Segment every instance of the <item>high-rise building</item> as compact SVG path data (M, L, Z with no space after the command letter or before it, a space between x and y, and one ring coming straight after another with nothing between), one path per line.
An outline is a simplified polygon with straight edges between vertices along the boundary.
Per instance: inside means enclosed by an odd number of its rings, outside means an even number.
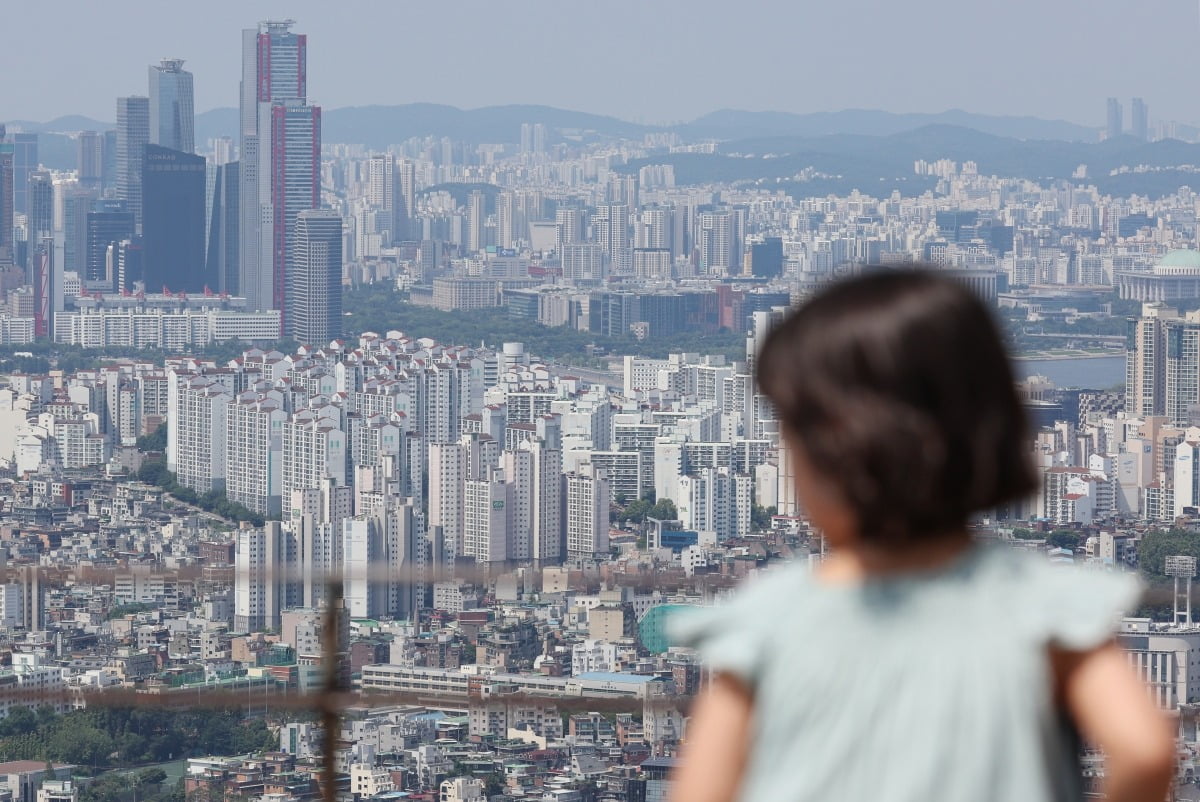
M319 409L305 409L295 412L291 419L283 424L282 497L291 499L293 491L320 487L331 478L336 486L346 485L346 436L335 420L331 420ZM288 521L295 517L291 509L285 508L284 517Z
M561 207L556 210L556 252L562 255L564 246L581 243L583 239L583 213L581 209L570 207Z
M102 185L104 170L104 136L95 131L84 131L79 134L77 145L79 182L82 187L99 189Z
M608 256L611 272L617 275L629 275L632 270L632 252L629 234L629 205L622 203L612 203L598 207L594 222L596 240Z
M145 283L148 291L156 292L165 287L172 291L197 292L217 286L219 277L207 273L205 261L205 161L203 157L149 143L144 148L142 175L143 223L143 243L145 262Z
M298 215L295 232L295 243L291 268L288 276L285 324L287 332L302 343L324 345L342 333L342 222L339 214L331 210L306 210Z
M39 168L38 137L37 133L16 133L11 135L11 141L14 147L13 153L14 175L14 209L17 214L28 214L28 187L31 174Z
M195 153L194 125L193 75L182 69L183 59L163 59L159 65L149 66L149 143L189 154Z
M465 555L479 562L500 562L508 559L508 539L511 526L511 506L509 502L511 487L504 481L502 472L494 471L487 478L469 479L464 483L463 547Z
M1127 356L1126 391L1126 409L1129 414L1137 416L1162 415L1165 409L1166 343L1167 321L1177 317L1177 311L1162 304L1144 304L1141 318L1134 321Z
M82 280L86 275L87 250L87 221L97 197L99 188L98 182L91 184L81 184L66 190L63 199L63 255L64 271L77 273Z
M1148 108L1143 99L1139 97L1135 97L1132 101L1131 108L1131 135L1143 141L1148 139Z
M486 215L485 197L482 191L475 190L470 193L468 200L468 227L467 250L473 253L484 249L487 245L485 229Z
M210 278L215 277L216 285L212 289L236 295L240 293L239 280L239 239L238 234L240 221L239 204L240 200L239 187L240 162L235 161L215 166L212 193L208 206L210 212L205 262L205 272Z
M755 277L778 277L782 275L784 258L782 239L778 237L766 237L760 242L754 243L751 247L751 271Z
M1116 138L1121 136L1123 132L1123 109L1122 105L1118 99L1111 97L1107 99L1106 112L1106 138L1111 139Z
M6 141L4 126L0 123L0 266L14 265L16 258L15 240L14 189L14 144Z
M138 96L117 98L116 156L116 182L117 198L126 201L128 210L134 215L135 231L140 233L143 219L142 192L142 172L145 148L149 141L149 98Z
M85 251L82 278L86 286L105 290L110 292L120 288L116 286L116 273L108 270L106 259L109 247L131 239L134 235L134 219L124 200L101 200L95 202L86 217Z
M45 237L54 237L54 203L53 180L49 171L39 171L32 172L28 182L27 236L31 245Z
M239 144L240 162L239 289L251 309L284 309L287 266L293 240L295 222L299 212L319 206L320 109L306 105L306 36L290 32L292 20L263 22L258 29L243 30Z
M226 419L226 497L264 516L278 516L282 510L282 427L287 418L282 397L278 392L260 393L250 389L236 398L228 407Z
M396 165L394 174L396 185L393 191L393 211L394 215L393 232L393 240L404 240L414 238L412 227L412 220L415 213L415 163L401 158Z
M561 252L561 259L563 282L574 285L594 285L602 283L605 277L604 260L604 252L601 246L594 244L565 244Z
M592 473L590 464L581 465L581 472L568 474L565 478L566 492L566 544L569 558L595 558L607 555L609 548L608 540L610 492L607 480L601 472Z
M270 628L279 628L283 610L299 604L299 584L294 578L298 551L294 533L283 529L278 521L269 521L261 528L238 531L235 555L234 627L240 632L255 632Z
M31 270L30 277L34 292L34 322L35 336L42 337L52 337L55 313L62 310L63 306L61 265L56 265L54 258L54 241L52 235L30 243Z

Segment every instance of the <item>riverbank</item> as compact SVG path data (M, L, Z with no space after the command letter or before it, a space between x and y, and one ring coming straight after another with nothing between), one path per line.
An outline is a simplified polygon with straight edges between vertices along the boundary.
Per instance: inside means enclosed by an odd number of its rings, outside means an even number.
M1124 351L1104 350L1081 350L1075 351L1051 350L1049 351L1026 351L1013 357L1014 361L1048 361L1086 359L1125 358Z

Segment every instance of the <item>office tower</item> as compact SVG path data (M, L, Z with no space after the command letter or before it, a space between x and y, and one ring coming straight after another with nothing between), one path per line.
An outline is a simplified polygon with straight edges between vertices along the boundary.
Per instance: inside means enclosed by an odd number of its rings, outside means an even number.
M593 474L591 464L580 465L581 472L567 474L565 478L566 492L566 537L568 556L573 559L582 558L586 559L606 556L609 550L608 540L610 492L607 480L599 470Z
M16 214L27 214L29 209L28 192L30 177L39 167L38 144L38 136L34 133L16 133L11 135L11 142L14 148L13 153L14 177L14 209ZM29 250L33 250L32 243Z
M234 161L215 167L212 194L208 205L210 212L205 262L205 274L217 282L213 289L235 295L240 294L238 265L239 251L238 227L240 222L239 205L239 178L240 162Z
M54 197L52 175L47 171L35 171L29 176L28 191L28 209L26 213L27 221L27 236L33 251L33 244L45 237L53 237L54 229Z
M77 273L81 279L85 279L88 249L88 233L87 222L98 194L99 187L98 182L91 184L81 184L67 190L63 199L63 255L64 271Z
M142 199L144 204L142 233L145 262L145 283L148 291L156 292L165 287L174 292L201 292L218 284L217 275L208 275L205 263L205 161L203 157L149 143L144 148L142 175Z
M1148 139L1148 109L1143 99L1139 97L1135 97L1132 101L1131 108L1131 134L1135 137L1143 141Z
M191 73L182 69L183 59L163 59L159 65L149 67L149 143L189 154L195 153L194 126L193 77Z
M80 185L85 188L94 188L99 189L102 185L104 170L104 136L94 131L85 131L80 133L77 141L78 163L78 174Z
M300 211L319 206L320 132L320 109L306 105L306 36L290 32L291 20L263 22L258 29L243 30L239 142L240 163L239 224L239 289L251 309L285 309L286 270L293 243L295 221Z
M600 245L590 244L569 244L562 247L561 259L563 282L574 285L596 285L603 282L605 275L605 262L603 249Z
M297 220L292 266L289 274L285 323L286 331L301 343L325 345L342 334L342 220L337 212L330 210L308 210L300 213Z
M102 175L102 187L106 192L115 188L117 181L117 132L115 128L104 131L102 135L103 140L102 153L103 162Z
M532 124L528 123L522 123L520 129L520 152L525 155L533 152L533 143Z
M1117 98L1109 98L1107 100L1106 131L1106 138L1111 139L1116 138L1121 136L1123 132L1123 110L1122 105Z
M55 312L62 310L62 290L61 267L56 268L54 261L54 241L52 235L30 243L31 273L30 277L34 290L34 319L35 337L51 337L54 331L53 326Z
M16 262L14 204L14 145L6 140L4 126L0 123L0 266L12 265Z
M485 203L485 197L482 191L476 189L470 193L468 200L468 227L467 250L473 253L484 249L487 245L484 227L486 222Z
M116 179L117 198L126 201L128 209L134 216L135 232L140 233L142 229L142 171L145 148L149 140L149 101L147 97L134 96L117 98Z
M269 521L261 528L238 531L235 558L234 627L241 632L255 632L280 627L283 610L297 606L299 599L299 584L294 577L297 566L297 547L294 534L283 529L278 521Z
M766 237L761 242L755 243L751 246L751 269L754 276L768 278L781 276L783 271L783 248L782 239L778 237Z
M134 219L124 200L101 200L94 202L86 217L85 251L83 271L80 276L88 288L98 288L111 292L120 288L116 286L116 273L108 270L106 260L109 247L131 239L134 235Z

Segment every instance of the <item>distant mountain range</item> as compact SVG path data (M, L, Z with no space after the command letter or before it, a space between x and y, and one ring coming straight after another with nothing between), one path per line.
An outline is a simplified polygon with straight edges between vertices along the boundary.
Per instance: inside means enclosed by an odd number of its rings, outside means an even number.
M679 184L741 182L775 187L799 195L843 194L857 188L878 197L896 190L912 195L933 188L937 179L914 175L913 162L945 158L976 162L981 173L1039 180L1071 180L1079 165L1087 165L1087 181L1112 194L1138 193L1158 197L1186 185L1200 187L1200 146L1172 140L1149 143L1128 137L1098 142L1097 130L1063 121L973 114L957 110L931 115L857 110L809 114L723 110L674 126L645 126L609 117L540 106L500 106L466 110L435 104L336 108L323 113L324 142L358 144L377 150L413 137L443 137L471 143L515 143L523 123L545 123L553 139L565 136L584 141L618 137L637 138L652 132L677 132L685 140L719 139L717 151L711 154L672 154L664 147L649 158L619 168L631 172L646 164L673 164ZM12 121L10 127L39 132L39 156L48 166L65 170L75 166L76 152L69 131L111 129L111 124L76 115L41 123ZM196 115L196 139L199 144L218 136L236 136L238 110L224 107ZM1141 165L1149 170L1108 173Z
M803 114L780 112L756 112L726 109L710 113L690 122L666 126L641 125L606 116L536 105L495 106L469 110L431 103L418 103L392 106L369 106L328 109L323 112L323 138L328 143L362 144L377 150L413 137L429 136L473 143L517 143L522 123L543 123L553 131L588 137L639 137L649 132L674 131L689 140L712 138L722 140L774 137L818 137L838 134L886 136L934 125L953 125L1014 139L1048 139L1072 142L1095 142L1099 130L1064 121L977 114L956 110L935 114L897 114L883 111L857 110ZM50 135L85 130L107 130L114 124L72 114L44 123L15 120L8 124L13 128ZM218 108L196 115L196 139L199 144L217 136L236 136L238 113L234 108Z
M646 164L672 164L678 184L695 184L740 182L777 187L798 195L819 196L830 193L845 194L856 189L878 197L897 190L906 195L918 194L935 185L935 179L915 175L914 162L946 158L960 162L975 161L981 174L1040 180L1071 180L1080 165L1087 165L1086 182L1094 184L1103 192L1125 195L1135 192L1159 197L1184 185L1200 187L1200 145L1171 140L1150 143L1127 136L1096 143L1022 139L998 136L959 126L933 125L884 136L841 134L819 137L760 137L722 142L715 154L659 154L618 167L617 172L634 172ZM1145 166L1146 171L1109 174L1121 168Z

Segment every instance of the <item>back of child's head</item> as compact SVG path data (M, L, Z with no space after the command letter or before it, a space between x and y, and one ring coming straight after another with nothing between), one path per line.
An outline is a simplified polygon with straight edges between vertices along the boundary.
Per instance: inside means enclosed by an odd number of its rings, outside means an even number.
M890 545L962 532L972 514L1032 493L1036 481L1027 457L1026 424L1008 359L990 310L963 285L931 270L873 270L863 276L835 283L814 296L771 332L757 359L757 382L775 405L786 439L799 450L807 464L832 486L855 516L859 538Z

